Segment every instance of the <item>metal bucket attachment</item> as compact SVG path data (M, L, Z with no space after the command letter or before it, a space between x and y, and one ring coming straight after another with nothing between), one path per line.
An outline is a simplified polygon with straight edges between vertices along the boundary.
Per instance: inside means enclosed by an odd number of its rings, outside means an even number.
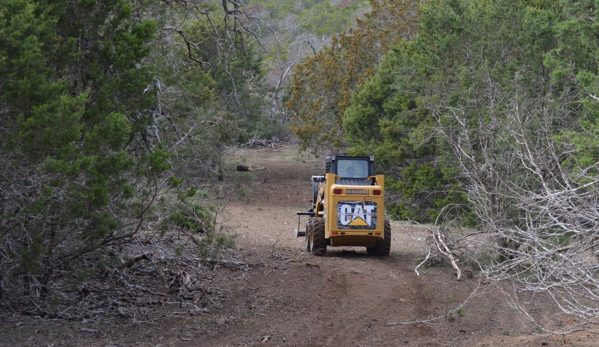
M306 231L299 230L299 229L301 225L301 216L303 216L303 215L312 217L314 216L314 212L311 210L309 211L299 211L295 213L298 215L298 227L299 228L295 229L296 238L303 237L307 236L306 235Z

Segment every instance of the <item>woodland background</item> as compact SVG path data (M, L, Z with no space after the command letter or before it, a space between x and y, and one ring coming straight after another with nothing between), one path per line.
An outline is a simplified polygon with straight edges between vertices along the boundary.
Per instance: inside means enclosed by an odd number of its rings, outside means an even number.
M302 148L316 155L334 154L375 155L378 169L387 176L388 215L392 218L436 225L449 249L490 281L511 280L518 291L549 294L564 312L579 316L581 324L596 323L599 316L599 254L598 167L599 147L598 106L599 1L499 0L370 0L293 1L243 0L62 0L58 1L0 0L0 298L4 302L55 297L55 293L73 289L105 268L123 266L118 246L146 231L164 235L181 231L195 236L208 258L232 243L216 223L217 206L209 202L215 193L205 187L227 173L223 150L256 139L282 140L292 133L302 141ZM476 250L457 252L466 244L478 243Z

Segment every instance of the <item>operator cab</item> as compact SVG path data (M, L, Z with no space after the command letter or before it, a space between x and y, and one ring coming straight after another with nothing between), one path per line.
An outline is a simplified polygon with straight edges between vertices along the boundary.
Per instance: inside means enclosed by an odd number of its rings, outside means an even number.
M366 157L340 156L330 156L325 158L326 173L334 173L341 178L335 182L338 184L349 185L370 185L374 183L373 179L368 179L369 177L374 176L374 156Z

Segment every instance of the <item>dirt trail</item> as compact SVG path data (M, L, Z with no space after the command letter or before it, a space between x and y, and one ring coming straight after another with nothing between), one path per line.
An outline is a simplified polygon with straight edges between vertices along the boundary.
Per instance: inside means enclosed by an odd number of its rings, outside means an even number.
M364 248L330 248L325 257L316 257L304 251L303 239L295 239L293 231L297 226L296 211L308 209L311 199L310 176L324 173L323 161L299 157L295 148L239 150L231 159L262 169L248 174L255 178L250 193L241 200L229 196L225 218L237 233L239 251L264 264L263 268L241 276L237 290L227 305L234 318L210 342L215 346L240 346L265 344L283 346L440 346L578 345L575 337L557 338L553 336L533 335L536 328L506 304L503 296L486 288L476 276L457 283L452 267L422 269L418 277L414 271L416 261L421 254L419 246L427 236L423 229L392 222L393 243L390 257L368 257ZM451 314L477 287L485 295L470 299L468 305ZM580 345L589 345L589 340L578 339Z
M457 283L453 268L447 267L420 268L420 277L414 271L418 259L422 257L421 248L427 234L425 228L392 222L392 249L389 257L368 257L364 248L330 248L323 258L304 252L304 240L295 238L293 230L297 227L296 211L309 208L312 196L310 176L323 174L323 161L300 156L293 147L238 150L228 157L233 168L236 164L252 165L254 172L229 172L223 186L218 187L224 208L219 218L237 238L237 249L226 254L222 262L192 266L184 262L170 272L188 274L196 284L191 293L185 294L186 305L176 302L178 298L160 276L155 276L151 263L140 263L127 271L128 276L145 279L142 285L150 289L133 297L126 296L112 300L126 311L122 317L95 317L82 321L49 320L26 316L0 307L0 346L50 346L57 347L86 346L153 346L441 346L595 346L595 337L581 334L568 336L536 335L536 327L507 305L503 296L473 276ZM457 309L477 287L482 295L468 299L467 305ZM536 312L547 315L542 302L537 302Z

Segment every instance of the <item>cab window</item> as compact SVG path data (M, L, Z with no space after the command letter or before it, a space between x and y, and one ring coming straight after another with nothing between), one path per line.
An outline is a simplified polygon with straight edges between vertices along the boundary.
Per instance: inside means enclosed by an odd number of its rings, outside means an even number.
M364 179L368 177L368 162L364 160L339 160L337 164L337 171L338 171L337 175L343 178L349 178Z

